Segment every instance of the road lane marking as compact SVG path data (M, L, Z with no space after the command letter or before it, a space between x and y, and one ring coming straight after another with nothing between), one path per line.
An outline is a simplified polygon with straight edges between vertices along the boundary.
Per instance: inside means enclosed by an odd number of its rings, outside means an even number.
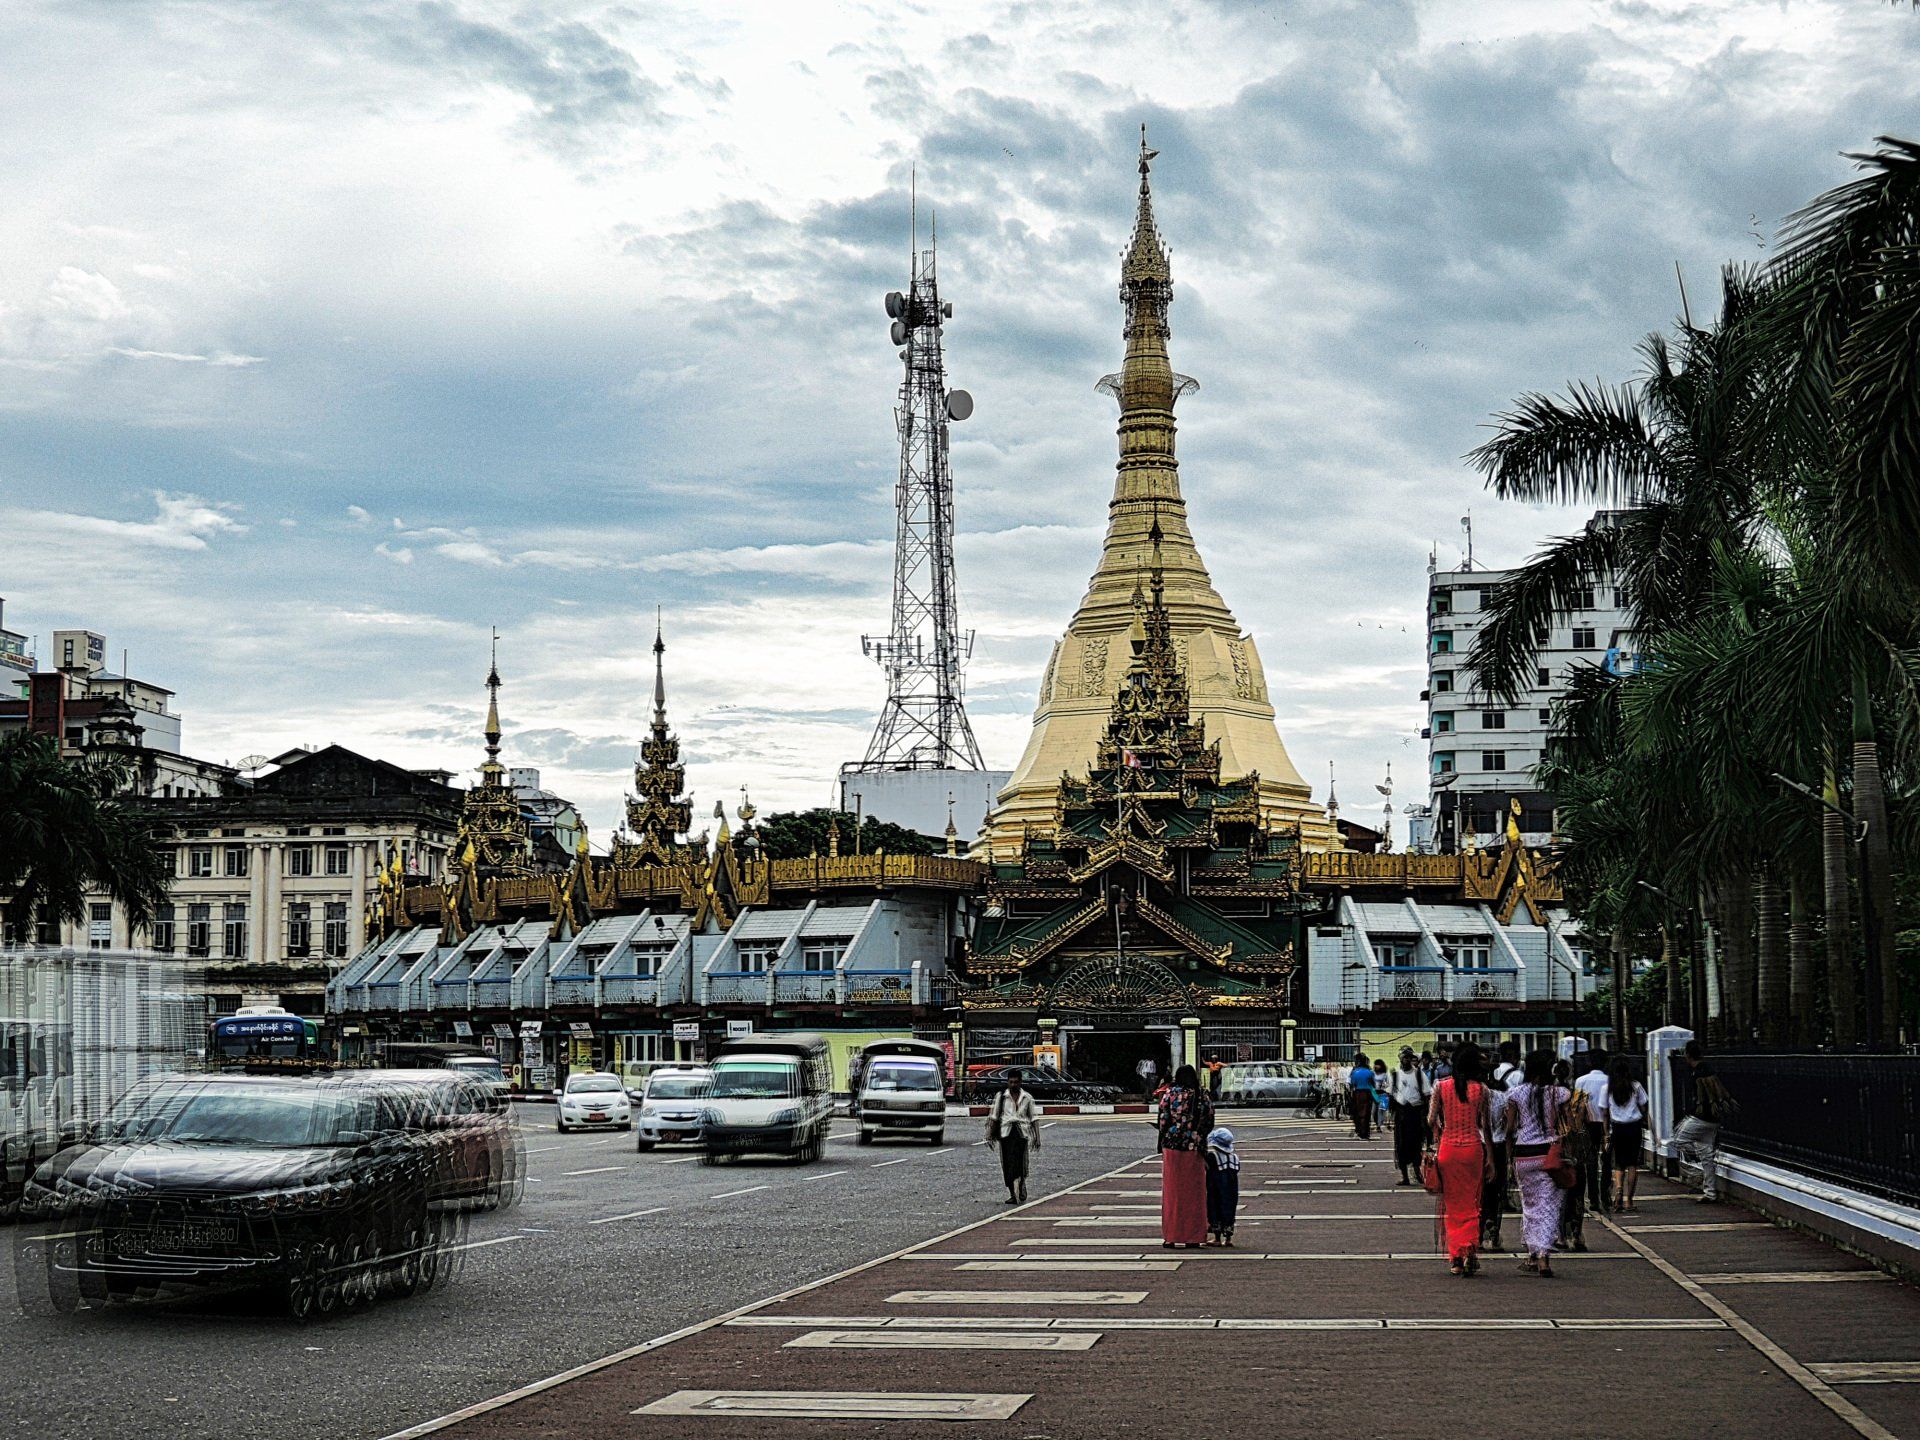
M590 1220L589 1224L598 1225L649 1216L664 1212L668 1207L662 1206L633 1212Z
M717 1391L681 1390L633 1410L634 1415L702 1416L715 1415L744 1418L933 1421L978 1421L1010 1419L1032 1398L1032 1394L818 1391Z
M722 1193L710 1198L714 1199L731 1198L770 1189L771 1185L764 1184Z
M1096 1331L1081 1332L895 1330L811 1330L786 1342L781 1348L810 1349L910 1349L1083 1352L1092 1348L1102 1336Z
M474 1241L465 1242L441 1247L441 1253L465 1251L521 1241L529 1237L523 1234L515 1234Z
M879 1268L894 1261L949 1242L1024 1211L1074 1194L1085 1188L1114 1180L1127 1166L1122 1166L1071 1185L1005 1212L998 1212L929 1238L854 1264L834 1273L751 1302L669 1332L389 1434L381 1440L415 1440L493 1412L747 1316ZM938 1323L930 1316L915 1321L925 1329ZM993 1328L1007 1328L996 1321Z
M923 1158L919 1156L904 1156L900 1158L879 1162L868 1168L883 1168L887 1166L901 1164L913 1159Z
M848 1173L845 1169L798 1177L802 1181L821 1180L838 1176Z
M563 1178L568 1178L605 1173L609 1173L630 1168L623 1166L608 1166L583 1169L570 1172L563 1172Z
M673 1165L690 1163L703 1157L697 1154L671 1158L657 1162L664 1165Z
M1814 1364L1807 1367L1824 1381L1836 1384L1869 1384L1920 1383L1920 1361L1882 1361L1878 1362L1838 1362Z
M1370 1317L1258 1317L1236 1318L1187 1317L943 1316L845 1317L753 1314L724 1322L729 1327L854 1331L876 1334L944 1330L979 1333L1096 1332L1112 1329L1196 1331L1237 1330L1340 1330L1433 1329L1475 1331L1489 1323L1473 1316L1388 1318ZM1505 1318L1494 1328L1593 1331L1624 1330L1723 1331L1731 1327L1718 1318L1626 1317L1571 1318L1567 1317ZM1920 1362L1883 1362L1879 1365L1850 1365L1837 1368L1853 1370L1913 1368L1920 1373Z
M1177 1260L1126 1260L1111 1258L1093 1259L1047 1258L1033 1259L998 1259L965 1261L953 1267L959 1271L1013 1272L1122 1272L1134 1273L1178 1271L1182 1263Z
M904 1290L887 1297L886 1303L944 1305L974 1304L1033 1305L1104 1305L1137 1304L1144 1302L1149 1292L1110 1290L1094 1291L982 1290Z
M1698 1284L1831 1284L1835 1281L1883 1281L1888 1278L1876 1269L1780 1269L1780 1271L1727 1271L1718 1275L1694 1275Z
M1600 1223L1619 1236L1638 1254L1740 1334L1751 1345L1821 1403L1867 1440L1897 1440L1896 1436L1832 1389L1824 1379L1800 1362L1716 1296L1636 1237L1634 1233L1601 1214Z

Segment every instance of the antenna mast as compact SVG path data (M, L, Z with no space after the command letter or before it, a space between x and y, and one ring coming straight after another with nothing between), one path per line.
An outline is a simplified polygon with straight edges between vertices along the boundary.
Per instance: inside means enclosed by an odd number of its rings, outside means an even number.
M968 419L974 405L966 390L947 390L941 331L953 308L938 298L935 250L919 251L915 233L909 293L891 292L885 299L893 343L901 347L904 374L895 413L900 443L892 623L887 637L862 637L862 649L887 673L888 695L864 759L848 770L983 769L983 760L963 707L963 666L972 649L972 633L959 631L953 555L952 481L949 464L949 422ZM917 233L917 192L912 206Z

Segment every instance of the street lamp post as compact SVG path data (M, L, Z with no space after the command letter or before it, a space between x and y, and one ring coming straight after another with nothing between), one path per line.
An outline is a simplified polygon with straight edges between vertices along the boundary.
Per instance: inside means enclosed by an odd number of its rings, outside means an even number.
M1884 1046L1886 1022L1882 1002L1879 933L1880 917L1871 883L1871 871L1865 851L1869 822L1834 804L1817 791L1778 772L1772 772L1773 780L1848 822L1852 827L1858 862L1862 938L1865 952L1866 1028L1869 1047L1877 1049Z

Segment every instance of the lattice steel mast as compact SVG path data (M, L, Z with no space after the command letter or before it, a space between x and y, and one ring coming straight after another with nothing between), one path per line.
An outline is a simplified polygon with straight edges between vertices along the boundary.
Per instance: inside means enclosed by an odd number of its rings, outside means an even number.
M964 390L946 390L941 331L953 308L939 299L936 274L937 242L920 252L915 229L910 291L886 296L893 342L903 347L904 375L895 412L900 442L892 626L886 638L862 637L863 651L878 661L888 678L888 697L863 760L850 770L983 769L982 757L963 707L963 665L971 650L972 634L959 631L953 556L952 480L949 465L948 421L967 419L973 400Z

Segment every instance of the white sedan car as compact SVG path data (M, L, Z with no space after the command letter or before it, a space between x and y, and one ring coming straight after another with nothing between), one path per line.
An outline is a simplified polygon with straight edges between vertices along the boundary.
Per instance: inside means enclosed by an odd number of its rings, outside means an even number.
M571 1073L557 1098L556 1128L563 1133L578 1128L616 1128L629 1131L632 1127L631 1105L626 1089L615 1075L603 1072Z

